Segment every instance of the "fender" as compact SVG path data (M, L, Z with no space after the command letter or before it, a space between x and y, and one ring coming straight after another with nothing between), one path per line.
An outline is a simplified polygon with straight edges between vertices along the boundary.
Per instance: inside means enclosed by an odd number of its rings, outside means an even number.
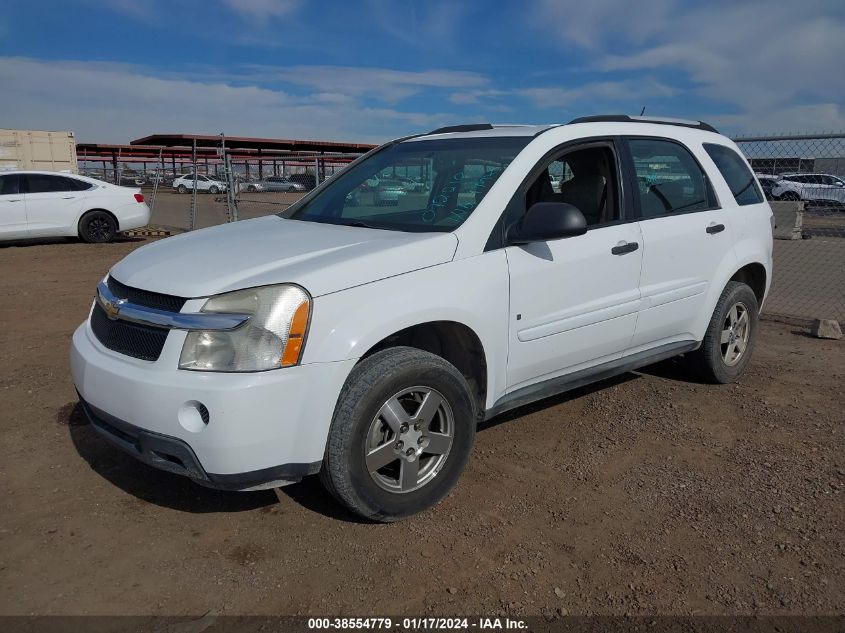
M305 345L303 363L334 362L359 358L384 338L411 326L434 321L453 321L468 327L477 335L484 349L488 368L487 385L487 407L491 405L504 391L506 384L509 294L507 261L504 251L498 250L385 279L354 288L314 298L311 323Z

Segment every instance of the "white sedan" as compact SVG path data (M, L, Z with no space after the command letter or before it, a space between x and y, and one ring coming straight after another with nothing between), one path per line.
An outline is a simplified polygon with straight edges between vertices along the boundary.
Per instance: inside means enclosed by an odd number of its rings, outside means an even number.
M197 191L215 194L226 191L226 183L211 177L199 174L196 179L196 187ZM192 191L194 187L194 174L186 174L174 180L172 186L178 193L183 194Z
M77 236L87 242L100 243L111 241L118 232L147 225L150 218L150 211L139 189L113 185L92 178L64 173L28 171L0 171L0 240L44 237Z

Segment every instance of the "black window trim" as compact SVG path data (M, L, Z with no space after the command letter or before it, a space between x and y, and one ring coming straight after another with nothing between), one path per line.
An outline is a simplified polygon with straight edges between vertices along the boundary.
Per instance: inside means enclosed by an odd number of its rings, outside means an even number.
M45 193L63 193L76 192L75 183L75 179L61 173L25 173L20 175L19 186L22 193L34 195ZM72 189L64 189L45 191L40 191L34 192L30 191L30 177L45 177L53 179L72 181L70 185Z
M712 142L703 142L702 147L715 166L717 171L734 199L737 206L747 206L764 203L766 198L759 180L750 167L742 158L741 154L732 148L724 144ZM715 160L708 150L708 146L717 147L726 150L738 157L740 161L747 169L752 178L752 184L758 195L758 200L754 202L740 202L734 193L724 174Z
M501 249L510 246L505 238L506 229L514 222L509 219L513 216L521 217L525 212L525 197L529 189L556 156L578 149L587 149L591 147L609 147L616 159L619 194L620 219L589 226L587 231L629 223L637 220L632 218L631 196L626 194L630 187L630 183L626 173L620 135L605 135L592 137L583 137L567 141L556 146L548 151L538 160L519 185L497 220L485 245L484 252Z
M632 196L635 215L635 221L643 222L673 217L723 209L720 201L712 185L710 175L703 166L693 150L686 144L676 139L665 137L649 135L630 135L623 136L625 159L628 165L632 185L637 187L634 191L640 191L636 181L637 176L629 141L634 140L648 140L661 141L675 144L686 150L701 171L705 184L708 207L706 208L664 213L660 215L651 217L642 217L640 195Z
M10 179L15 178L17 181L17 192L13 193L0 194L6 196L19 196L25 194L24 188L24 184L25 180L20 173L0 173L0 178L8 178Z

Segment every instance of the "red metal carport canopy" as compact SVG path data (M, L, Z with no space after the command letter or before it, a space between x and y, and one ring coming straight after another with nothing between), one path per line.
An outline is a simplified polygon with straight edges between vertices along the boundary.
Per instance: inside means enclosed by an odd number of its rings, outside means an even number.
M326 141L283 139L225 136L226 149L239 150L249 150L357 154L365 153L377 146L372 144ZM220 148L222 137L218 135L164 134L153 134L145 137L130 141L130 145L176 147L191 147L196 140L197 148Z

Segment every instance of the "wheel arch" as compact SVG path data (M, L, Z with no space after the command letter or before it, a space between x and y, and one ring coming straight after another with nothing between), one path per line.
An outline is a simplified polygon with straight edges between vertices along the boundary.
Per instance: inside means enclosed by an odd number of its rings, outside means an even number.
M437 355L456 367L466 380L476 399L479 413L483 415L486 401L488 376L487 369L487 358L481 339L473 329L460 322L448 320L439 320L418 323L401 329L383 338L369 347L359 359L358 363L382 350L400 346L416 348Z
M756 262L752 262L746 264L740 268L730 277L729 281L737 281L748 285L754 293L758 301L758 305L762 305L764 299L766 294L767 284L767 272L765 267L762 263Z
M80 213L76 223L77 234L81 239L81 225L84 218L90 213L100 211L106 213L114 220L116 227L116 233L120 232L120 222L117 216L110 210L100 207L93 207L95 208L90 208Z

